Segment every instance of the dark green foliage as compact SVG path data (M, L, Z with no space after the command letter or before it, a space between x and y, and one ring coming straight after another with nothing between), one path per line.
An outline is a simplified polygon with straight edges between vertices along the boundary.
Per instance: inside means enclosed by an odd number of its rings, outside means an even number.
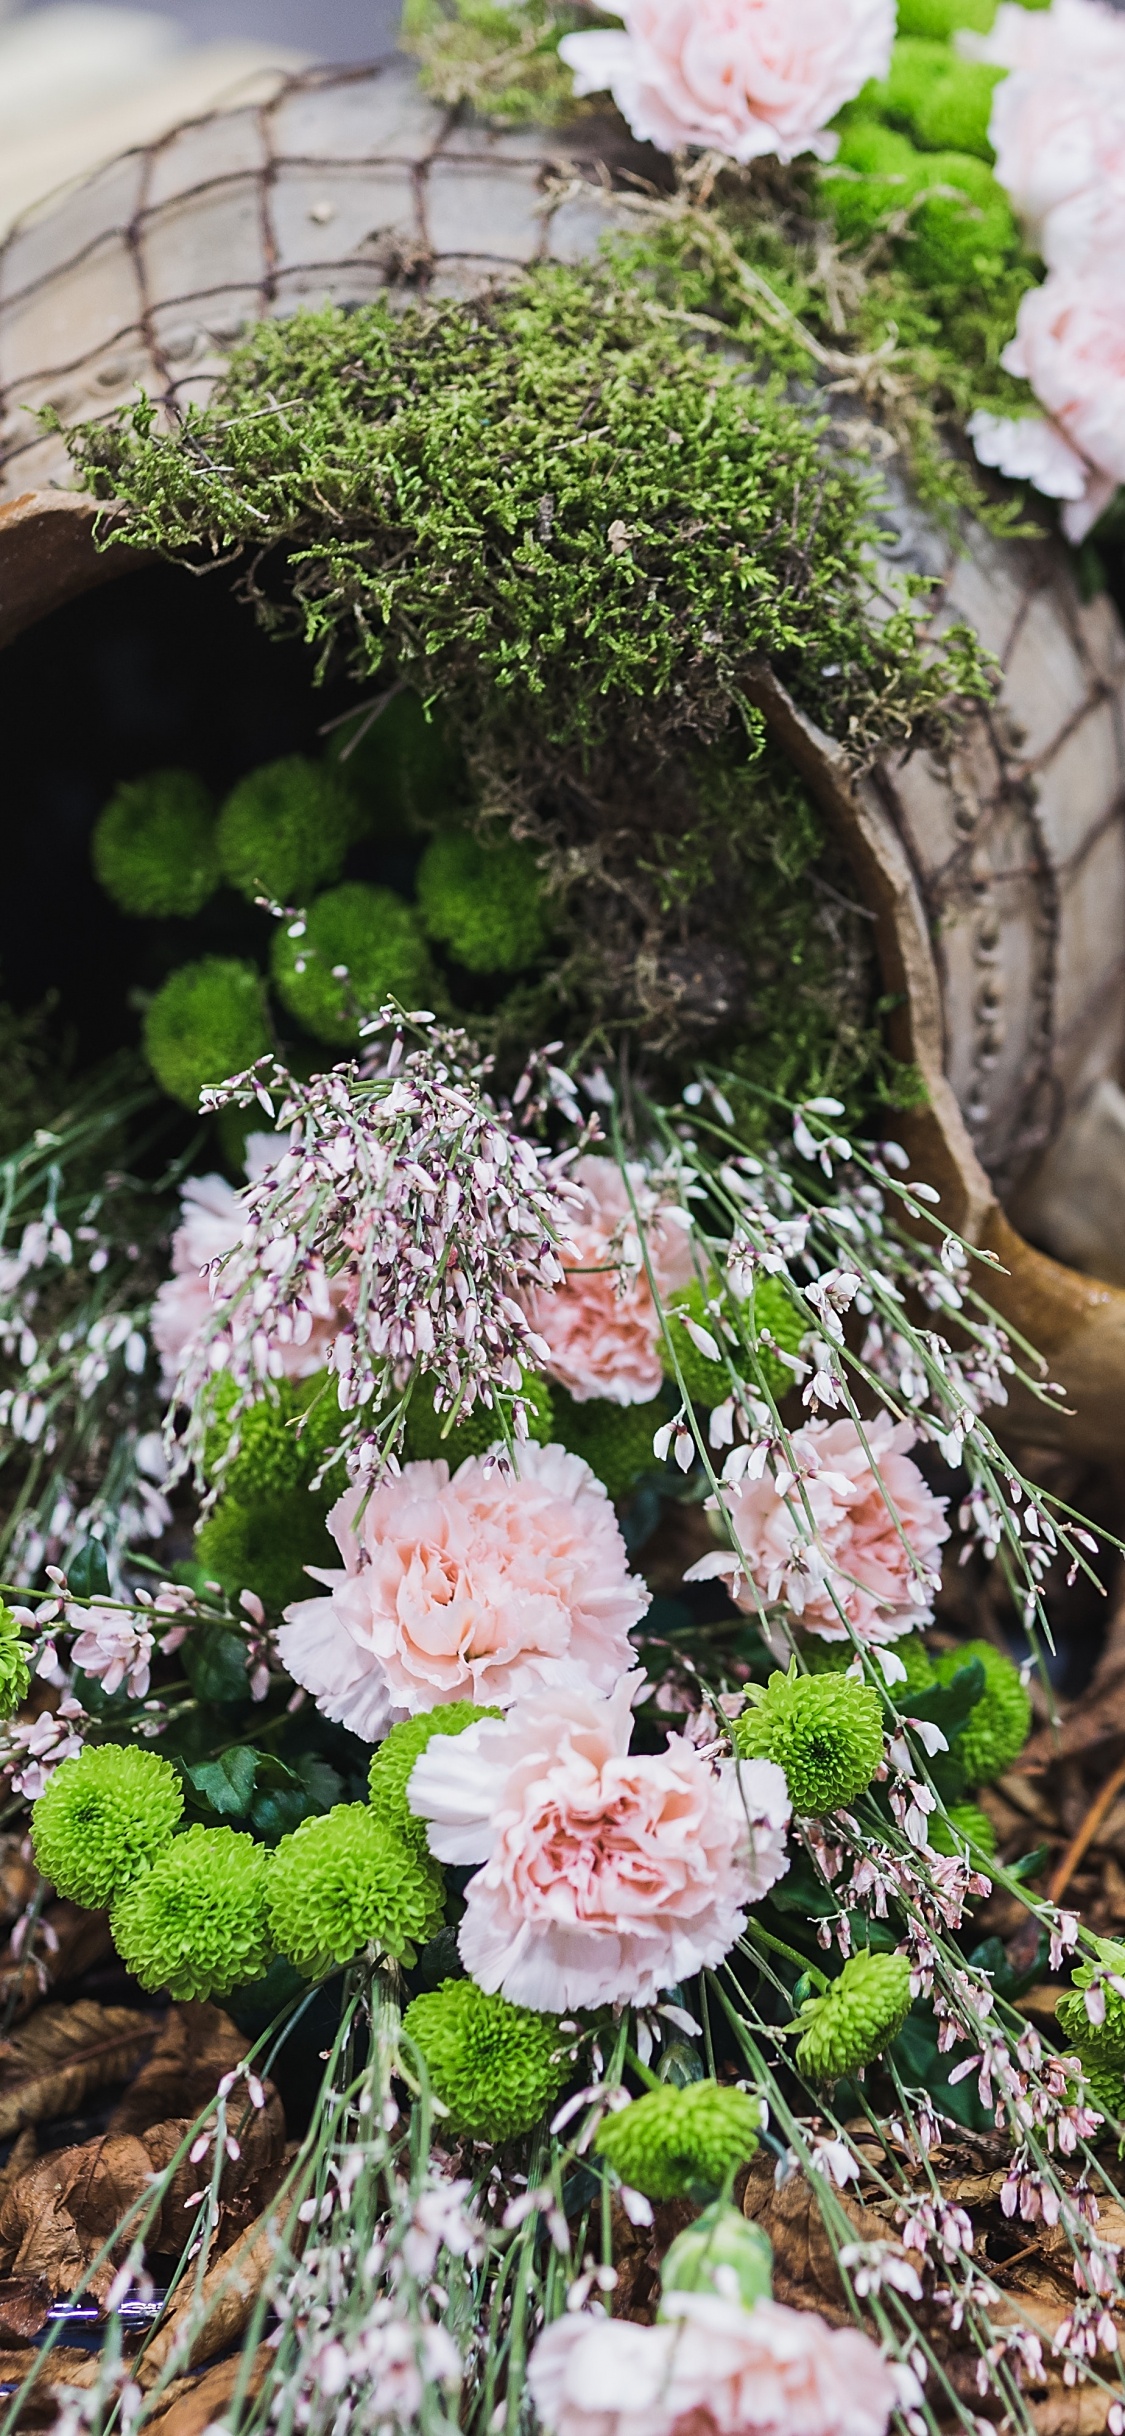
M283 1004L315 1039L331 1046L346 1046L360 1040L360 1022L392 997L412 1009L433 998L433 973L413 909L389 889L351 880L315 899L302 937L292 938L288 925L278 925L271 952L271 976Z
M286 602L266 612L328 650L336 643L364 678L392 666L425 693L437 689L470 727L529 721L540 746L580 745L643 723L644 734L724 726L754 657L768 653L821 722L856 741L906 728L974 672L962 644L923 656L912 614L869 622L865 554L870 528L862 481L821 449L817 423L773 389L747 387L744 371L661 324L608 270L539 268L498 298L393 311L383 303L262 322L237 352L210 405L165 434L147 400L114 425L89 426L71 443L85 480L122 503L115 530L173 556L250 543L282 567ZM257 850L239 853L240 884L269 879ZM292 416L259 413L263 398L300 402Z
M614 1502L626 1496L642 1475L661 1468L652 1447L655 1432L667 1416L661 1399L623 1406L598 1397L579 1403L557 1384L552 1390L556 1421L556 1436L567 1449L587 1462Z
M99 816L92 836L91 855L96 878L122 911L134 917L194 917L219 885L220 873L215 838L215 812L209 790L200 777L186 770L170 769L120 784Z
M339 876L348 848L360 831L362 818L356 798L337 768L294 755L262 767L239 781L221 809L216 842L223 876L251 901L263 893L284 905L303 905L319 890Z
M339 767L362 808L367 826L376 827L381 838L409 836L449 817L466 797L467 780L456 746L437 704L424 705L414 691L398 689L375 720L362 708L335 732L328 755Z
M423 2055L433 2090L446 2107L453 2132L498 2143L527 2132L541 2119L569 2077L569 2060L556 2016L513 2005L498 1994L488 1994L469 1979L449 1979L436 1989L416 1997L405 2012L403 2029Z
M541 875L531 849L510 839L489 845L464 831L451 831L434 838L422 859L416 882L420 917L427 934L473 974L510 974L533 963L545 946L548 928Z
M237 959L209 956L178 968L165 982L146 1010L143 1028L144 1049L156 1078L168 1094L193 1110L198 1107L200 1090L245 1069L270 1048L262 979L253 965Z
M316 1595L316 1587L304 1569L309 1564L333 1564L337 1554L324 1529L324 1502L301 1491L294 1494L244 1505L231 1495L223 1496L199 1529L196 1542L197 1556L207 1578L215 1580L236 1601L243 1589L253 1590L273 1617L291 1602Z

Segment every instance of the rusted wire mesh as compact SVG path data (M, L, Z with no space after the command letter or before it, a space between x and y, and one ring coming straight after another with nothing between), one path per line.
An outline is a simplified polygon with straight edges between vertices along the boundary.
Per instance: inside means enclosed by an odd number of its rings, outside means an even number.
M397 59L351 71L317 70L282 80L269 98L215 112L123 157L23 218L0 249L0 501L69 479L63 443L38 431L30 411L51 404L65 422L116 410L141 388L170 401L205 396L232 339L249 319L323 301L360 302L384 290L463 295L536 259L581 260L605 234L613 173L654 167L610 122L583 121L564 135L490 130L425 100L407 63ZM937 536L902 492L888 514L899 538L887 555L938 579L947 615L967 617L998 657L1005 679L996 710L971 722L951 773L918 758L879 773L929 915L944 999L947 1068L977 1151L1003 1194L1024 1189L1017 1211L1049 1246L1125 1283L1125 1100L1113 1102L1125 1044L1125 641L1109 601L1082 602L1061 556L1051 548L993 544L980 534L960 557ZM1071 1222L1093 1189L1118 1208L1085 1249ZM1106 1251L1107 1227L1120 1238L1120 1259ZM1095 1186L1076 1185L1084 1160Z

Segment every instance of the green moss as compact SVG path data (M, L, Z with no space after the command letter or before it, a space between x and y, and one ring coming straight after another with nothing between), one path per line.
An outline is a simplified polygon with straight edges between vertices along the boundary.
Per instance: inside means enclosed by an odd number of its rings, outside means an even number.
M570 2062L556 2016L513 2005L498 1994L487 1994L470 1979L452 1979L414 1999L404 2015L403 2028L424 2059L433 2090L446 2109L453 2132L498 2144L524 2134L541 2120L569 2077Z
M252 541L291 603L262 613L346 658L364 678L391 666L421 693L440 692L462 728L513 727L553 748L726 725L755 657L766 652L811 712L862 749L872 729L899 732L946 700L951 680L976 682L962 642L923 652L915 614L868 619L867 496L854 467L822 450L817 420L770 386L747 390L744 370L652 316L609 269L540 267L498 297L395 311L386 303L297 314L256 326L206 406L166 433L149 403L72 441L85 479L121 503L114 529L172 555ZM285 886L264 869L258 833L237 859L240 884ZM265 398L301 402L293 416L260 413Z
M922 149L974 155L990 163L994 156L988 133L995 88L1006 73L1003 69L960 59L942 42L908 37L895 42L887 81L865 88L862 112L901 123Z
M996 12L997 0L898 0L898 27L900 36L917 36L945 42L960 27L982 32L990 31ZM1049 5L1049 0L1024 0L1025 5Z
M196 1537L196 1556L205 1573L236 1600L244 1588L256 1592L271 1615L277 1617L290 1602L316 1595L316 1587L305 1570L307 1565L333 1563L335 1553L324 1528L324 1501L300 1489L291 1495L244 1504L231 1495L224 1495L201 1525Z
M132 917L192 917L200 911L220 882L215 836L215 814L210 792L201 778L186 770L170 769L120 784L98 817L90 848L95 877L121 910Z
M358 801L337 768L295 754L259 768L238 782L221 809L217 833L217 848L223 876L251 901L263 893L284 905L304 904L319 890L338 877L350 845L361 830Z
M434 838L420 863L416 882L419 912L425 932L470 972L478 974L511 974L522 970L538 958L547 941L548 925L541 874L532 850L512 840L488 845L465 831L452 831Z
M558 4L558 0L522 0L518 11L496 0L404 0L401 34L403 45L419 59L423 88L449 107L465 104L497 120L546 124L574 117L573 78L557 57L559 36L586 23L583 9Z
M906 136L873 121L858 121L843 131L835 166L823 174L824 187L842 237L866 244L896 213L908 215L896 243L911 278L923 291L954 291L958 296L996 278L1019 251L1018 233L1008 200L984 161L955 148L919 152Z
M614 1502L626 1496L642 1476L661 1468L652 1447L655 1433L667 1415L660 1399L623 1406L599 1398L577 1403L561 1385L552 1388L558 1442L587 1462Z
M320 896L312 903L303 935L294 939L284 923L275 932L271 956L271 976L283 1004L313 1037L329 1046L345 1046L359 1040L361 1019L375 1013L389 996L411 1009L432 999L433 973L413 909L389 889L351 880Z
M163 985L146 1010L143 1027L144 1050L157 1080L168 1094L193 1110L198 1107L200 1090L246 1069L270 1048L262 979L254 966L238 959L211 956L180 966Z

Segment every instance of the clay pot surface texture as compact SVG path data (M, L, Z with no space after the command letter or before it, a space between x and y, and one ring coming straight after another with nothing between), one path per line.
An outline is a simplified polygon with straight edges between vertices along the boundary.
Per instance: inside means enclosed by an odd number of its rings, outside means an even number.
M958 553L892 485L887 562L937 579L943 617L971 622L1003 670L997 701L968 722L948 773L922 754L887 760L857 780L839 748L800 716L766 668L757 681L760 707L836 829L875 917L884 984L900 1001L891 1023L894 1052L921 1067L931 1106L898 1127L942 1199L942 1215L1005 1262L991 1289L1000 1310L1044 1352L1075 1410L1070 1420L1036 1406L1008 1417L1017 1434L1095 1455L1118 1448L1125 1411L1125 931L1125 637L1110 601L1081 602L1064 552L1048 544L997 544L977 531ZM32 420L46 406L67 423L120 409L141 389L178 403L205 398L245 323L308 303L365 301L380 293L464 296L535 261L589 258L615 217L612 177L629 168L659 179L660 157L634 145L617 123L585 119L573 131L492 131L428 102L402 60L354 71L318 71L284 82L268 102L212 114L114 162L23 218L0 249L0 644L66 600L139 562L129 550L96 551L92 504L71 492L65 445Z

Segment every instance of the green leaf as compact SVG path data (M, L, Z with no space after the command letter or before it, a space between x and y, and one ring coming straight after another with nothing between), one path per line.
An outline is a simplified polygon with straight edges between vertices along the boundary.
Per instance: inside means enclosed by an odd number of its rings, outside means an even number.
M336 1769L313 1752L298 1756L294 1763L296 1774L308 1794L313 1805L319 1811L327 1811L339 1800L343 1791L343 1779Z
M250 1824L255 1834L264 1842L273 1844L278 1842L316 1812L316 1806L302 1786L294 1785L273 1788L256 1796L251 1807Z
M248 1700L249 1692L246 1663L247 1644L242 1635L226 1627L216 1626L195 1630L185 1644L183 1654L185 1671L196 1695L202 1701L218 1705L242 1704Z
M948 1684L937 1684L911 1694L904 1692L897 1703L904 1717L914 1717L937 1724L951 1746L985 1689L984 1669L979 1659L973 1659L956 1673Z
M68 1567L68 1587L76 1598L85 1599L111 1595L111 1588L105 1549L100 1541L89 1539L79 1548Z
M231 1749L214 1758L187 1768L187 1779L197 1793L218 1815L226 1817L244 1817L249 1809L259 1768L260 1753L243 1745Z

